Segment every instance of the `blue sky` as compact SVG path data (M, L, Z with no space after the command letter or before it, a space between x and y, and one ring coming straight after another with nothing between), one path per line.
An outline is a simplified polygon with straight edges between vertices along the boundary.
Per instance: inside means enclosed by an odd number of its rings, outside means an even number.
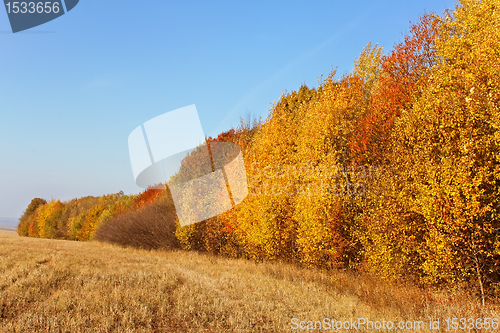
M141 192L141 188L135 185L128 153L127 140L131 131L144 122L166 112L192 104L196 105L205 134L212 136L239 124L239 119L249 113L265 118L273 100L278 100L284 90L297 90L303 82L311 87L317 87L319 77L337 69L337 77L352 70L354 60L369 41L383 45L386 53L409 31L409 21L416 22L421 14L432 12L441 14L445 8L452 8L456 5L450 0L346 1L202 1L118 0L80 0L78 6L62 17L24 32L12 34L5 9L0 10L0 217L19 217L33 197L68 200L77 197L115 193L121 190L128 194Z

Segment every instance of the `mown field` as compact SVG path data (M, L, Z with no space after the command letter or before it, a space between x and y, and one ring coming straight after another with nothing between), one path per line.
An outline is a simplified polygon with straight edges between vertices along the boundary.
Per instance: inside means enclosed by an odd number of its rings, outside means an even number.
M499 307L491 304L482 307L477 299L467 296L464 291L446 294L420 290L408 285L390 285L374 278L337 271L324 272L275 262L256 263L248 260L231 259L184 251L151 251L123 248L96 242L80 242L20 237L14 232L0 230L0 332L319 332L326 332L331 330L308 330L292 329L292 317L304 321L331 318L338 320L365 318L375 321L423 320L427 326L418 332L432 331L427 327L429 318L441 318L441 328L448 317L469 318L500 317ZM361 332L374 330L357 329Z

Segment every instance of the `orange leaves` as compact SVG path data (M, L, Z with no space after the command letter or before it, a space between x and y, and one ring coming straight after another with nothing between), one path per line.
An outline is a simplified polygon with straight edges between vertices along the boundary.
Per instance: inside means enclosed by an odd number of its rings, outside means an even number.
M230 129L229 131L223 132L217 136L218 137L213 139L210 137L209 136L208 141L211 142L231 142L235 139L236 135L235 129Z
M355 136L350 142L350 148L358 163L385 163L387 150L390 144L390 137L394 122L404 109L410 108L415 98L419 96L430 72L430 68L436 63L435 50L435 40L438 28L438 21L434 16L426 15L421 18L420 22L412 26L410 36L405 36L404 42L396 45L389 55L382 57L379 77L372 90L369 102L369 111L359 122Z
M162 190L149 188L137 196L134 200L135 204L135 208L138 209L149 205L153 203L157 197L159 195L164 191Z

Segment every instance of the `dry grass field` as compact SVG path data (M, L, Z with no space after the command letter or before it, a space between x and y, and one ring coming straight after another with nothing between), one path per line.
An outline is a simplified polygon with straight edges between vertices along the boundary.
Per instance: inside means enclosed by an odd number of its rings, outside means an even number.
M292 317L304 321L332 318L339 320L366 318L373 321L423 320L426 326L418 332L445 331L444 319L449 317L468 318L500 317L499 307L494 305L480 306L477 300L466 296L423 292L412 286L393 286L366 276L354 276L344 272L327 273L314 270L303 269L280 263L261 263L217 257L191 252L178 251L168 252L127 249L95 242L73 242L19 237L15 232L0 231L0 332L326 332L335 330L320 329L312 330L292 329ZM440 330L430 330L428 325L429 318L440 319ZM357 331L374 331L359 326Z

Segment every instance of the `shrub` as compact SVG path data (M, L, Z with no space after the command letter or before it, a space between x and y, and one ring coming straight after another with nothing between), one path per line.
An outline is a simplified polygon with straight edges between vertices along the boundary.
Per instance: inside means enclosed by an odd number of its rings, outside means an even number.
M99 241L125 246L147 249L168 249L179 248L179 242L175 235L176 221L177 219L174 206L172 201L163 199L156 202L149 206L144 207L137 211L127 212L111 218L104 223L97 229L93 239Z

